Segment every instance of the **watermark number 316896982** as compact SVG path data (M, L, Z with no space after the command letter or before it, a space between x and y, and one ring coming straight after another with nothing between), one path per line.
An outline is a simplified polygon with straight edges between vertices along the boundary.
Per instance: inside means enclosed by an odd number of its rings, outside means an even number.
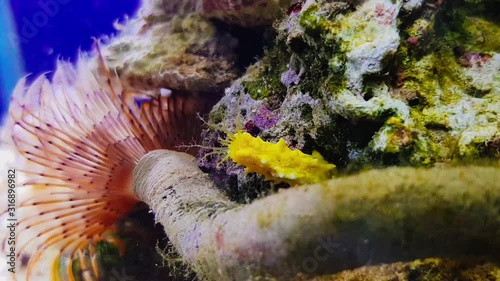
M16 255L15 253L16 249L15 245L16 241L16 226L17 222L16 213L16 170L10 168L7 172L7 181L8 185L7 200L7 229L8 233L7 244L7 248L6 250L7 254L6 258L8 266L8 271L15 274L16 259Z

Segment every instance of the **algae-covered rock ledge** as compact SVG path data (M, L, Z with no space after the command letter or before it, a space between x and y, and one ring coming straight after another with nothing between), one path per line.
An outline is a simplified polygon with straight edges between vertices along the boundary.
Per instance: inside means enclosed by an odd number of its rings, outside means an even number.
M308 152L319 150L331 162L342 168L355 169L368 165L395 165L432 166L438 163L453 161L467 161L485 157L498 158L500 104L500 47L494 34L499 35L498 17L486 10L487 5L449 1L438 2L418 1L409 2L368 0L354 3L326 1L308 1L300 3L275 25L278 33L276 41L267 51L265 55L226 91L226 95L213 109L211 122L220 127L237 129L234 120L239 119L242 124L253 122L255 131L266 140L275 141L282 137L293 147ZM206 144L213 144L215 140L208 138Z

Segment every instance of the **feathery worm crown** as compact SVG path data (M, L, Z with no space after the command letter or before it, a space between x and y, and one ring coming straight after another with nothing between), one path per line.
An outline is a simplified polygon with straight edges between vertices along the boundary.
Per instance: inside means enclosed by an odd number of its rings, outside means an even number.
M43 75L39 77L27 88L25 78L17 84L11 101L7 126L11 136L10 142L18 154L17 171L26 175L26 181L18 184L17 191L15 252L17 262L15 274L11 274L12 280L75 280L72 272L73 258L88 248L93 253L93 243L106 238L116 221L126 215L137 202L131 184L133 169L141 157L149 151L157 149L175 149L178 145L192 141L199 131L200 124L197 115L205 106L199 98L185 93L181 95L169 94L143 100L141 104L134 98L134 93L123 86L118 76L107 69L98 51L98 70L93 73L90 58L81 58L76 66L60 61L51 82ZM0 236L0 251L6 253L10 251L9 236L3 232ZM92 260L85 281L99 278L96 263ZM7 206L1 205L0 217L3 224L8 218ZM7 192L7 187L1 186L1 193Z

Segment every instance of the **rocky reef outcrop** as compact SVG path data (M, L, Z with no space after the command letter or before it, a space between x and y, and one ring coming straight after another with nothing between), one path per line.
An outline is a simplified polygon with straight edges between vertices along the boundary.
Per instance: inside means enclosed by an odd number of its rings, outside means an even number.
M246 129L272 143L283 137L290 146L308 153L316 150L342 171L351 172L370 167L393 165L428 166L467 162L485 158L498 160L500 135L500 47L498 39L500 32L497 1L473 3L461 1L393 1L371 0L354 2L309 0L296 3L289 9L287 15L276 23L277 38L267 50L266 54L227 90L225 95L212 111L210 122L214 128ZM243 174L240 168L230 167L228 175L237 177L240 183L253 178ZM205 145L217 146L217 129L207 131ZM202 165L210 170L220 159Z

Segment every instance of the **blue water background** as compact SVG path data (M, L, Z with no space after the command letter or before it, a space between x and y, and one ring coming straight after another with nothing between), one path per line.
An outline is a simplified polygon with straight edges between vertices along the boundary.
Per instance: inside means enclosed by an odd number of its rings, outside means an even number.
M34 78L43 73L53 71L55 63L58 58L75 62L79 50L87 51L91 49L92 38L115 33L113 23L118 19L123 19L125 15L134 15L140 0L26 0L0 0L0 71L0 92L1 96L0 103L0 116L3 116L7 108L7 102L17 80L24 75L30 74L30 78ZM9 13L9 4L12 11L11 17L14 24L9 25L5 16Z

